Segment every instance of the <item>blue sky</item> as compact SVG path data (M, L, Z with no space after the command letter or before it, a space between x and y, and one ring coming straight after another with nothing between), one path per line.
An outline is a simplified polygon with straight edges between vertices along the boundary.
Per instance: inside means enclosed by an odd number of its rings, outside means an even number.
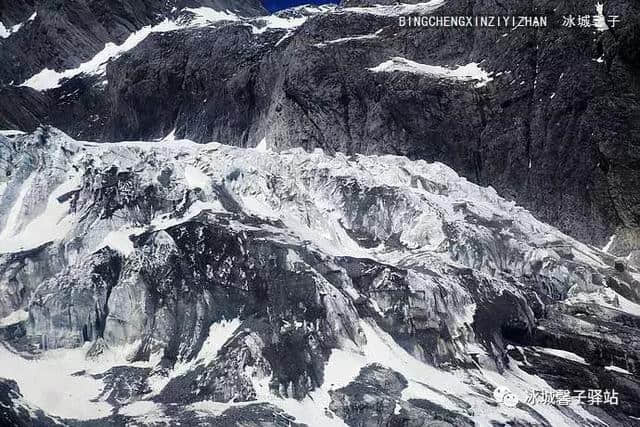
M272 12L294 6L305 4L317 4L336 3L340 0L329 1L331 0L264 0L264 4L267 9Z

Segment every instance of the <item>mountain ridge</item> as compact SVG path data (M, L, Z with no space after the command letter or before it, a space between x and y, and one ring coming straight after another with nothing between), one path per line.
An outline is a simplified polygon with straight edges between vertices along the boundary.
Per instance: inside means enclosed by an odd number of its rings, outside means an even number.
M7 280L0 302L2 316L26 309L28 316L18 315L1 330L14 353L0 350L6 362L0 376L19 374L32 402L66 419L84 416L65 400L53 404L27 381L26 357L31 353L56 382L69 381L75 371L91 390L106 381L91 411L113 421L123 418L135 423L156 412L161 419L192 420L194 408L204 405L207 422L222 422L228 411L240 410L248 418L276 412L309 425L374 419L445 420L456 426L506 418L516 425L570 423L621 423L636 413L637 381L634 376L640 351L634 320L640 311L636 268L617 265L614 257L581 243L540 222L523 209L499 197L493 189L475 186L446 166L394 156L331 155L294 149L276 152L186 141L97 143L75 141L56 129L42 128L35 133L2 139L3 158L12 152L11 181L3 192L4 204L0 269ZM542 387L538 374L559 388L583 380L585 366L597 375L589 377L589 386L618 389L622 406L572 407L568 413L538 406L495 407L492 388L507 384L514 392ZM382 403L366 408L366 415L354 413L364 395ZM139 387L123 388L122 379L134 374ZM39 227L41 217L58 224L55 230ZM605 336L592 334L604 326L611 332ZM564 368L564 380L552 373Z

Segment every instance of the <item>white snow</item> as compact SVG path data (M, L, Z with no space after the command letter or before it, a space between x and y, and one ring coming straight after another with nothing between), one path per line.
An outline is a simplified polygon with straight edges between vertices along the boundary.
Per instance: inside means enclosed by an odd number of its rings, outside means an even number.
M347 7L338 10L340 11L354 13L368 14L386 16L391 16L415 14L426 14L434 11L446 3L446 0L431 0L431 1L412 4L382 5L375 5L371 7Z
M115 230L110 232L109 232L102 242L98 246L95 250L98 250L102 248L107 246L114 250L115 250L126 256L130 255L134 252L134 248L133 241L129 238L133 234L129 231L123 230Z
M56 416L86 420L107 416L111 414L112 406L104 401L93 402L103 388L102 382L87 375L71 375L85 369L89 374L100 373L114 366L128 363L126 359L133 346L113 349L96 361L86 359L85 355L89 345L73 349L58 349L45 352L40 359L26 359L10 351L0 344L0 377L12 379L18 383L25 400ZM148 366L151 362L135 364L137 366Z
M8 38L12 33L12 32L11 28L7 29L1 21L0 22L0 38Z
M602 249L603 252L608 253L610 248L614 241L616 237L616 236L614 233L609 239L607 243Z
M448 395L456 396L470 405L469 413L478 425L489 425L493 422L511 423L515 417L535 424L537 422L525 410L503 406L494 407L478 394L476 387L488 382L497 385L507 385L513 390L517 390L523 403L526 396L526 389L533 390L549 389L548 385L538 378L529 375L516 368L501 375L492 370L482 369L480 374L473 370L469 371L459 370L450 371L440 370L418 360L404 350L387 334L377 326L362 320L360 324L367 341L361 353L356 350L333 350L329 360L325 367L325 382L322 387L323 392L342 387L354 380L361 368L373 363L377 363L399 372L409 381L409 385L402 393L402 400L415 398L428 400L458 413L466 412L453 400ZM536 410L543 411L546 418L554 421L554 426L570 426L560 411L552 406L542 409L536 406ZM574 411L579 412L582 417L586 415L578 408L571 407ZM479 357L490 359L486 354Z
M8 253L35 248L45 243L65 237L73 225L73 215L69 214L70 199L62 203L57 198L79 187L79 176L74 176L55 189L50 195L44 212L23 227L21 231L15 234L16 214L20 212L24 195L31 185L24 184L23 191L14 205L9 216L8 225L5 229L8 233L0 235L0 253ZM18 210L14 211L16 205Z
M489 73L480 68L478 63L473 62L453 69L439 66L421 64L401 57L395 57L368 70L375 72L404 72L429 76L436 78L440 78L464 81L478 81L475 87L481 87L493 80Z
M573 361L585 365L589 365L584 358L574 353L563 350L550 348L540 347L532 347L535 351L549 355Z
M631 372L623 368L613 365L609 366L607 366L606 365L605 370L610 371L631 375L633 375Z
M366 361L363 354L360 354L352 350L334 349L325 365L324 378L324 382L323 386L329 390L334 389L338 389L346 386L357 377L362 367L366 365Z
M82 143L61 136L50 143L67 144L68 151L77 152L61 170L81 169L88 157L95 168L104 169L116 164L120 170L130 170L151 157L160 168L170 167L175 181L171 186L169 198L184 207L187 188L223 186L245 213L281 219L285 225L232 223L233 230L260 229L270 239L287 244L303 244L327 254L365 257L394 265L421 265L438 272L444 285L457 302L451 313L459 336L465 334L462 325L473 322L475 307L466 291L454 281L448 282L445 266L470 266L478 260L461 253L454 263L447 252L437 250L450 244L442 229L447 223L474 238L480 231L466 220L467 212L482 218L509 218L511 228L527 238L509 237L509 241L522 255L523 263L542 261L552 264L560 257L550 249L551 244L570 248L575 257L574 262L603 267L600 251L581 244L540 222L513 202L502 199L493 188L483 188L470 183L443 164L414 161L398 156L326 155L319 149L310 154L299 148L276 153L261 149L245 149L213 143L203 144L172 138L171 142ZM276 398L269 393L268 378L255 378L259 401L270 402L311 425L342 424L341 420L326 415L330 390L343 387L353 380L366 365L378 363L400 372L410 383L401 396L426 399L454 411L464 411L455 397L468 402L477 424L486 425L491 421L508 422L515 417L533 423L530 413L522 409L490 406L478 392L487 383L517 387L534 386L534 380L514 370L503 374L489 370L440 369L420 361L397 344L392 338L373 323L361 321L357 341L340 342L340 349L334 349L326 365L324 384L303 401ZM192 204L181 217L175 209L157 212L147 223L134 226L130 220L98 220L89 227L82 227L79 218L62 213L84 233L128 255L134 250L129 238L150 229L161 230L184 222L206 209L216 213L227 213L213 191L204 191L202 199ZM389 227L411 250L387 249L383 244L370 249L361 246L346 233L353 210L341 184L347 178L365 189L382 188L403 194L390 206L385 206L383 197L369 208L365 219L369 231L378 232ZM195 360L178 362L171 375L176 375L204 362L214 361L220 349L241 325L237 318L212 325L207 339ZM124 410L139 417L163 418L163 408L141 402ZM412 291L423 290L428 298L432 283L412 270L407 276ZM614 294L599 295L600 302L628 310L640 308ZM150 162L137 173L142 183L157 182L159 169ZM472 353L480 358L489 358L472 338L468 344L456 350L460 358ZM152 394L158 392L170 379L156 374L151 380ZM567 421L555 408L545 408L545 415L562 425ZM357 290L348 287L338 294L345 300L359 298ZM17 218L12 237L32 228ZM584 363L578 356L548 349L538 349L547 352ZM201 404L199 410L221 411L226 404ZM305 262L292 249L286 259L292 264ZM87 236L73 229L65 239ZM488 286L500 287L500 279L489 281ZM380 300L380 312L389 307ZM592 298L579 293L571 298ZM85 386L98 388L100 384L91 383ZM331 322L340 328L340 319ZM564 278L562 271L552 273ZM16 193L29 190L14 188ZM45 213L56 210L45 207ZM492 366L489 360L482 367ZM501 265L489 265L489 270Z
M596 3L596 14L593 18L593 24L596 29L600 32L608 30L609 28L606 22L606 19L603 12L604 7L602 3Z
M12 138L23 135L26 133L20 130L0 130L0 135L8 138Z
M227 10L222 11L207 7L199 7L195 8L186 8L182 10L194 15L192 19L179 18L177 21L165 20L159 24L146 26L133 33L120 45L109 43L99 52L94 57L75 68L59 71L45 68L19 85L29 87L39 91L43 91L59 87L63 79L67 79L82 74L101 75L105 73L107 63L111 60L134 48L148 36L153 33L160 33L195 27L204 27L223 22L242 22L251 27L254 34L261 34L271 29L282 30L288 30L287 36L307 20L309 16L289 17L271 15L254 18L241 17ZM334 9L325 7L312 8L308 7L308 13L320 13ZM0 35L3 27L0 27Z
M4 317L0 319L0 327L5 327L13 325L22 322L26 321L28 319L29 315L28 311L22 310L17 310Z
M175 131L176 133L176 129L175 127L172 131L159 141L162 142L172 142L176 140Z
M266 137L262 139L256 147L255 146L256 151L264 153L268 151L269 151L268 145L267 144Z
M212 361L216 358L219 351L228 340L232 338L234 334L241 325L241 319L236 318L229 320L223 320L213 323L210 327L208 336L194 361L199 362L207 363Z
M36 175L32 174L24 181L19 192L17 197L8 213L3 230L0 233L0 242L7 240L18 232L18 228L22 209L23 208L25 199L31 188Z
M7 28L1 21L0 24L0 39L5 38L7 38L19 31L25 24L27 22L33 21L36 17L38 12L34 12L25 22L17 24Z
M120 46L113 43L107 43L103 49L87 62L81 64L76 68L63 71L57 71L46 68L30 78L20 85L32 88L39 91L49 90L60 86L62 80L82 74L104 74L108 61L119 56L136 46L152 33L166 32L178 29L180 26L172 21L166 20L154 26L147 26L131 34Z
M137 422L143 425L168 425L171 423L171 419L165 415L163 407L161 404L149 401L139 401L126 405L119 409L118 413L127 416L134 418Z
M512 359L509 360L509 368L501 374L494 370L490 369L480 368L488 362L481 356L479 368L484 379L496 387L507 387L510 392L516 395L519 399L520 403L525 404L528 392L549 390L553 390L548 383L539 377L529 374L521 369L518 362ZM555 427L574 427L577 425L586 425L578 422L573 418L565 416L563 412L565 410L552 405L535 405L532 409L542 415L549 423ZM602 423L599 420L588 412L578 404L572 402L568 407L577 415L589 421L593 421L596 426ZM508 416L521 412L516 408L506 408L502 404L495 409L495 413L501 413ZM491 414L485 414L485 422L480 425L490 425ZM536 425L540 422L536 420L531 420L532 425ZM512 423L507 418L506 423Z
M234 334L242 322L237 318L229 320L223 320L214 323L210 326L209 333L197 356L189 361L178 361L169 375L165 377L157 376L150 379L152 386L152 395L156 394L161 391L164 387L171 379L184 374L201 364L206 364L215 360L219 351L224 345Z
M374 33L370 34L366 34L362 35L345 37L331 40L315 44L316 47L324 47L328 45L340 44L352 41L365 40L376 39L383 30L382 28Z
M258 18L254 22L258 23L251 23L252 29L254 34L261 34L270 29L287 30L292 30L302 25L309 18L305 16L290 18L286 18L275 15L270 15Z
M191 165L190 165L185 168L185 178L188 186L193 189L198 188L205 190L209 188L211 178L208 176L200 169Z
M579 303L589 303L615 310L621 311L631 315L640 317L640 305L627 299L610 288L602 288L592 292L580 292L567 298L564 303L569 305Z
M227 11L220 11L207 7L200 7L196 8L185 8L184 11L194 14L194 18L191 22L192 25L199 26L203 26L224 21L237 21L241 18L239 16L231 12Z
M394 413L395 415L399 415L400 414L402 409L401 405L397 402L394 408Z

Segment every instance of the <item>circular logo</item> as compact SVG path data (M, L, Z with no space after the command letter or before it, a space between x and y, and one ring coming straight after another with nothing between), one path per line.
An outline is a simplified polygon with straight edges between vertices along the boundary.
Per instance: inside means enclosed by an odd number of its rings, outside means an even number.
M500 386L493 390L493 394L494 398L498 403L503 404L508 407L516 407L519 402L519 398L506 386Z

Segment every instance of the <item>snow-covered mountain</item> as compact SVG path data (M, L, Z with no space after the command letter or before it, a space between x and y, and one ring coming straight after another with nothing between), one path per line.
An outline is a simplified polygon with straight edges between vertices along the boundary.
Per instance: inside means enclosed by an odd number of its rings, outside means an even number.
M71 426L169 425L318 426L640 426L640 251L638 205L639 7L633 0L608 1L346 0L337 5L297 7L270 15L258 0L112 1L17 0L0 3L0 425ZM433 15L546 15L553 22L548 28L429 28L400 25L401 18ZM560 24L565 14L597 15L598 28L566 28ZM616 27L601 24L605 14L622 18Z
M499 197L493 189L474 185L444 165L392 156L332 155L295 149L272 153L267 139L254 150L172 139L156 142L89 143L76 141L51 127L28 134L2 138L3 175L0 248L2 334L6 340L0 352L0 377L15 379L23 395L8 400L27 403L64 423L100 418L103 422L149 424L166 422L263 425L291 422L310 425L365 425L442 422L448 425L487 425L493 422L520 425L632 425L638 409L637 272L600 250L584 245L537 220L525 210ZM617 390L621 404L595 407L526 404L527 393L574 386ZM516 407L496 404L494 389L506 386L522 401Z
M17 0L0 5L0 18L7 37L0 39L0 128L33 131L41 124L50 124L79 139L96 141L153 140L172 133L199 142L217 141L237 146L254 146L266 136L279 148L322 148L329 152L406 155L410 158L444 162L477 184L493 186L501 195L515 200L542 220L579 239L603 247L615 233L610 250L618 256L629 256L638 246L637 144L640 97L636 78L640 71L640 5L634 0L605 1L477 0L422 1L348 0L337 6L302 7L269 16L258 0L118 1L108 3ZM426 27L400 26L400 17L429 16L545 16L549 25L536 28ZM563 26L565 17L618 17L619 22L606 28Z

